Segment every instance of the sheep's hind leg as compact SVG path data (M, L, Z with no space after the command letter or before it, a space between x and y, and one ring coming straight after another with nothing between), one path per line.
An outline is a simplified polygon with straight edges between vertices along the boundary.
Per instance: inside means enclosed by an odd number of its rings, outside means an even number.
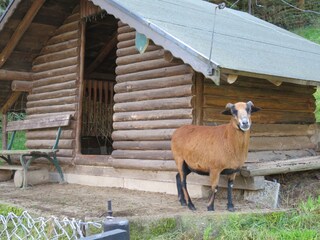
M211 171L210 174L210 179L212 191L207 208L208 211L214 211L214 205L215 195L218 190L219 173L218 171Z
M187 190L187 186L186 179L187 175L191 172L188 166L184 161L183 163L180 174L181 180L182 190L184 197L184 198L189 209L193 211L196 210L196 209L194 205L191 200L191 199Z
M180 173L177 173L176 178L176 182L178 194L178 198L182 206L186 206L187 205L186 202L182 189L182 183L180 175Z

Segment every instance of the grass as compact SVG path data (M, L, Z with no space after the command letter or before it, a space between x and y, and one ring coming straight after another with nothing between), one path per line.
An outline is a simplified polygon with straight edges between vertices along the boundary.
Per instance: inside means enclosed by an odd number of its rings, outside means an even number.
M131 239L175 239L180 240L195 239L212 240L210 239L231 240L236 240L240 239L245 240L253 239L270 240L307 240L320 239L320 196L317 198L310 198L305 202L300 203L298 208L287 212L276 212L265 214L240 214L234 213L221 216L217 215L212 215L184 217L166 218L144 223L140 221L136 221L130 222Z

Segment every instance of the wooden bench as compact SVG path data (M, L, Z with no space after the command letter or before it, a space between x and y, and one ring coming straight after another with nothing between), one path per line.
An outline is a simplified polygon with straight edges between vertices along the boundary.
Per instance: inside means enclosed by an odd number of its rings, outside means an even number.
M20 156L21 167L22 165L24 172L23 189L27 187L27 171L30 166L31 162L39 158L44 158L51 162L55 167L59 174L62 182L64 182L64 177L56 155L59 150L58 149L59 140L61 135L62 127L70 125L71 115L59 115L52 117L48 117L17 121L9 122L7 125L6 132L12 132L10 140L6 150L0 150L0 158L4 159L9 165L12 165L11 156L16 155ZM43 129L45 128L57 128L56 138L54 144L51 149L37 149L15 150L11 150L14 140L17 131L30 130ZM6 165L3 165L5 170Z

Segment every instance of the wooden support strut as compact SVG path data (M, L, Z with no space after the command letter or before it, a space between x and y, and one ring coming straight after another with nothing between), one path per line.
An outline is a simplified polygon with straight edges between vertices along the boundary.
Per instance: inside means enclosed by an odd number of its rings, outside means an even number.
M1 53L0 56L0 68L4 65L7 60L22 37L30 25L32 21L42 6L44 4L45 0L34 0L32 4L28 11L18 26L8 42L8 43Z

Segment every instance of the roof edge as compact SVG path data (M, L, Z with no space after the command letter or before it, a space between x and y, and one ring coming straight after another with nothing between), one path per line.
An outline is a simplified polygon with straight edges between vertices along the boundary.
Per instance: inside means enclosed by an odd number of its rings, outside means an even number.
M219 86L219 77L217 77L217 73L219 73L219 68L218 64L212 62L207 59L189 46L178 40L178 39L159 28L155 25L147 21L138 15L131 12L119 3L112 0L104 1L106 0L90 0L96 5L100 6L100 7L121 20L123 22L128 24L139 32L145 35L150 39L156 44L161 46L165 49L170 51L174 56L180 58L187 64L191 65L194 70L202 73L207 78L212 79Z
M232 74L242 76L252 77L269 80L269 81L273 82L274 81L278 81L297 84L299 85L314 86L316 86L314 87L320 86L320 82L315 81L317 80L313 80L299 79L286 77L280 76L275 76L250 72L236 70L224 68L221 68L220 71L225 74Z

